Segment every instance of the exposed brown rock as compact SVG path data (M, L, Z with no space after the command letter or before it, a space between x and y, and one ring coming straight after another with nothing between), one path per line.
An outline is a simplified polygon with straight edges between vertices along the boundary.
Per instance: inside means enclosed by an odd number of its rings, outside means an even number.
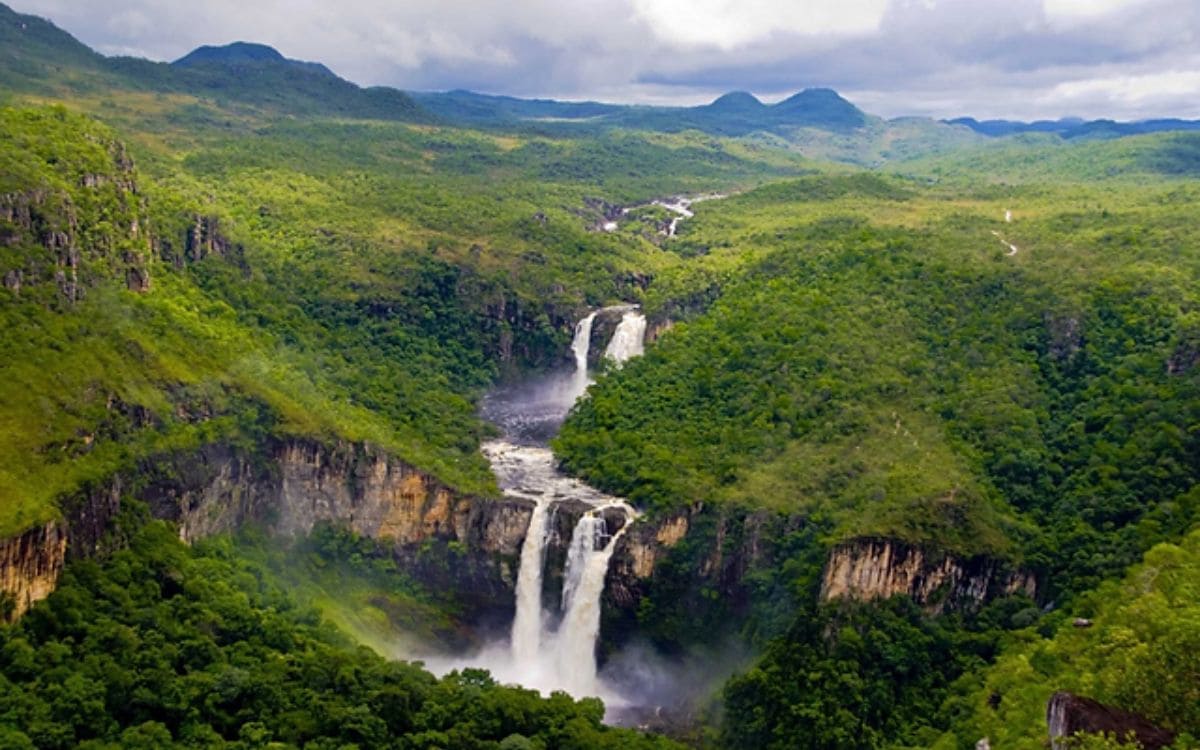
M1174 733L1156 726L1142 716L1066 692L1056 692L1047 705L1047 723L1051 745L1054 750L1065 750L1071 746L1065 740L1078 733L1105 734L1113 736L1121 743L1131 744L1130 737L1145 750L1158 750L1173 743L1175 738Z
M67 537L60 522L50 522L29 530L15 537L0 541L0 590L7 598L6 612L2 613L6 619L13 620L20 617L35 603L46 597L54 590L66 560Z
M897 540L864 538L838 545L830 552L824 572L821 593L822 600L841 598L867 600L906 595L931 611L938 612L964 607L973 607L999 596L1023 593L1032 597L1036 594L1036 581L1030 573L1006 570L1000 562L986 557L963 559L951 555L931 552Z

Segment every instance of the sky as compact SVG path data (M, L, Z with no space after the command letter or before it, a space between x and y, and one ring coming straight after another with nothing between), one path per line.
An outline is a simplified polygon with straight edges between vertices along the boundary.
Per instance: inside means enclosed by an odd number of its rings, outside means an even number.
M832 87L870 113L891 117L906 115L1028 119L1074 116L1128 120L1170 116L1200 119L1200 0L186 0L9 0L16 11L44 16L100 52L173 61L197 46L242 40L269 44L291 58L322 62L342 76L363 85L388 85L410 90L466 89L519 96L665 104L697 104L730 90L748 90L768 102L809 87Z

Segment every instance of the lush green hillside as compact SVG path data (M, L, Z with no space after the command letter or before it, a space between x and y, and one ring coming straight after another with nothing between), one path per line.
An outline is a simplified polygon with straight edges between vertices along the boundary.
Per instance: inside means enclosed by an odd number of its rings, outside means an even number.
M961 680L943 711L954 718L952 732L939 740L935 747L957 748L987 735L996 747L1039 748L1046 746L1043 719L1047 700L1054 691L1066 690L1138 712L1158 725L1182 734L1177 747L1194 747L1200 732L1200 571L1200 532L1192 532L1178 544L1162 544L1150 549L1142 563L1132 568L1122 580L1107 582L1078 601L1069 613L1037 631L1027 630L1013 636L995 665ZM1075 626L1072 615L1091 621L1089 628Z
M715 204L668 245L693 261L659 279L647 299L651 316L677 321L646 355L598 382L571 415L556 444L565 466L660 513L696 503L781 511L815 525L828 543L860 536L900 538L925 547L1013 558L1039 574L1041 601L1063 605L1117 575L1157 542L1177 540L1197 523L1200 392L1196 319L1197 239L1190 217L1196 185L1138 178L1086 186L1072 181L1008 187L949 190L856 174L779 183ZM778 617L782 591L795 602L791 626L770 642L764 662L726 688L727 747L923 746L935 741L950 719L936 708L950 696L949 682L980 667L1004 647L1004 631L1039 620L1039 611L1017 598L955 623L933 620L909 605L814 608L821 559L800 546L775 578L759 581L757 612L748 627L761 638L764 612ZM652 593L645 612L672 612L665 587ZM668 637L704 639L704 633L680 624Z
M475 415L474 400L499 373L558 363L580 309L638 296L647 277L679 260L637 234L606 235L592 230L603 217L588 199L633 200L684 189L733 188L812 168L798 159L695 138L620 134L588 140L521 139L373 121L267 121L229 111L237 127L175 121L171 110L140 109L139 95L129 93L113 118L131 140L128 149L113 132L62 110L6 109L0 147L5 193L33 214L3 225L10 238L1 273L22 274L23 286L3 299L13 357L5 362L7 449L0 472L4 530L14 532L54 515L54 500L150 454L244 433L320 435L375 441L462 490L489 494L495 487L476 446L484 428ZM78 254L73 303L53 274L69 264ZM150 283L140 294L125 290L130 272ZM221 417L197 421L180 413Z
M1125 180L1137 175L1145 184L1164 178L1195 178L1200 172L1200 134L1183 132L1150 134L1106 141L1064 141L1052 135L1021 135L938 155L917 153L890 169L902 174L951 183L982 181L997 185L1018 183L1099 180Z

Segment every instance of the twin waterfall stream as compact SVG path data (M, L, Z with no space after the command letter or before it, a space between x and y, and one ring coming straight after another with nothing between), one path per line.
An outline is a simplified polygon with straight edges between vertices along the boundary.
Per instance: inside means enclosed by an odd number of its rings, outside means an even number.
M454 668L469 666L488 668L500 682L515 683L547 693L561 689L575 697L598 696L613 706L622 704L621 696L598 677L595 650L600 625L601 603L609 562L620 538L637 515L621 498L609 496L559 472L548 443L571 407L589 386L588 357L596 311L576 323L572 348L575 371L548 376L538 381L495 391L484 401L483 415L501 428L504 437L486 442L482 448L504 493L536 502L521 551L515 598L515 614L508 643L498 642L476 655L443 666ZM574 527L568 552L560 601L544 602L543 597L546 551L557 506L565 502L590 506ZM647 320L634 306L602 310L622 316L603 355L618 365L642 353ZM609 533L609 517L625 518L617 532Z

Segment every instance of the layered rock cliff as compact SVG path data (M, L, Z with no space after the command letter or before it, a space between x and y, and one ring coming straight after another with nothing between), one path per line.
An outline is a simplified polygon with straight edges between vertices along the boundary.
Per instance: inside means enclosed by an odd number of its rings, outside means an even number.
M279 536L305 535L319 522L343 523L358 534L385 542L413 575L428 585L461 593L463 604L479 618L504 618L511 610L517 560L532 511L532 502L516 498L488 499L461 494L381 450L367 444L342 442L327 444L301 439L274 442L253 453L216 443L195 451L148 460L124 475L63 501L63 518L0 543L0 589L10 597L14 617L53 590L67 558L99 553L124 496L147 500L154 516L176 522L185 542L235 530L245 523L258 523Z
M20 535L0 542L0 590L5 596L3 611L4 619L15 619L24 614L33 604L49 595L54 589L65 563L67 540L62 525L57 522L50 522L27 531Z
M845 598L864 600L887 598L896 595L907 595L930 611L939 613L950 609L973 608L993 598L1020 593L1035 597L1036 581L1032 574L1007 568L999 561L982 555L965 559L890 539L863 538L843 543L831 550L824 571L821 592L822 600Z

